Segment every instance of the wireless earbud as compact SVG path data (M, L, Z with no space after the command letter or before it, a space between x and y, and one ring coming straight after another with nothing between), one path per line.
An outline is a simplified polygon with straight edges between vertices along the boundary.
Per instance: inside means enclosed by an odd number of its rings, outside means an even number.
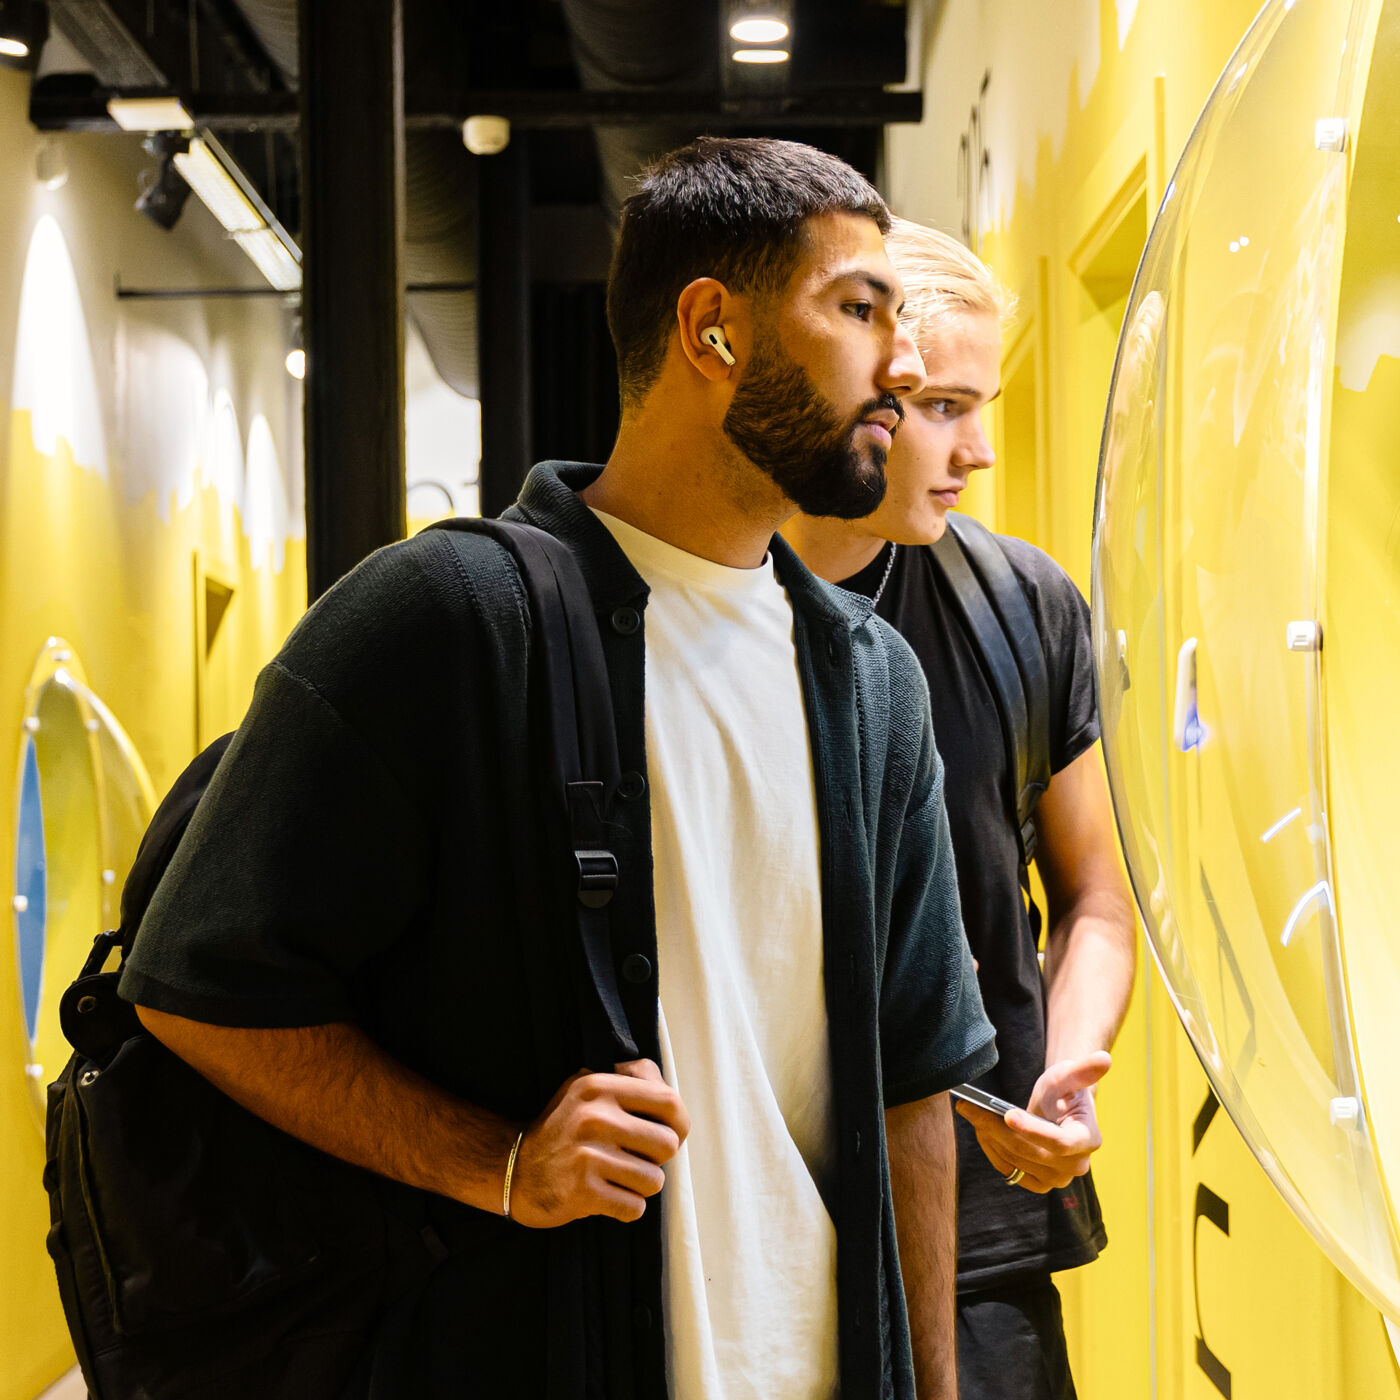
M718 326L711 326L702 331L701 339L717 353L726 365L734 366L736 361L730 349L723 329Z

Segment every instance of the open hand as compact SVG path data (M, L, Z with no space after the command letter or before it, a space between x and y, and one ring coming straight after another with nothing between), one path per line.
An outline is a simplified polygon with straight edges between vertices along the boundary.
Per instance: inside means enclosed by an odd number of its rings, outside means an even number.
M1102 1050L1077 1059L1062 1060L1047 1068L1035 1085L1026 1111L1012 1110L1005 1118L959 1100L955 1109L972 1124L983 1152L999 1173L1009 1175L1018 1169L1024 1173L1017 1184L1039 1195L1066 1185L1089 1170L1091 1154L1103 1144L1095 1110L1094 1087L1111 1066L1111 1055Z
M648 1059L617 1064L614 1074L579 1072L564 1083L541 1115L526 1130L517 1155L512 1182L510 1213L515 1221L534 1228L556 1227L587 1216L602 1215L630 1223L642 1217L647 1199L657 1194L664 1183L663 1165L677 1153L689 1130L689 1117L677 1092L665 1083L657 1065Z

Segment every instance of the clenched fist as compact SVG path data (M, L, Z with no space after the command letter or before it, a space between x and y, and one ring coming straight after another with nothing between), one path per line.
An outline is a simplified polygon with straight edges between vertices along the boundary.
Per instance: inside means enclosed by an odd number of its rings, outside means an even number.
M631 1223L644 1215L647 1198L657 1195L664 1183L663 1165L677 1153L689 1130L689 1117L678 1093L665 1083L657 1065L648 1059L617 1064L614 1074L578 1072L562 1085L544 1111L526 1130L517 1155L512 1181L510 1217L532 1228L552 1228L595 1214Z

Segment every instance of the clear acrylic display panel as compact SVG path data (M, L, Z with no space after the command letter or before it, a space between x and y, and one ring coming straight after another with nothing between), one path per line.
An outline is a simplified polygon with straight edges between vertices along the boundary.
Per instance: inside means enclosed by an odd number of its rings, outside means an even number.
M1220 1099L1276 1185L1335 1262L1393 1318L1400 1320L1396 1219L1384 1164L1400 1162L1396 1011L1400 949L1386 922L1396 903L1400 850L1392 851L1400 789L1391 733L1400 687L1400 472L1400 222L1400 0L1270 0L1217 83L1163 199L1124 319L1100 464L1093 567L1094 635L1109 778L1134 888L1163 978Z

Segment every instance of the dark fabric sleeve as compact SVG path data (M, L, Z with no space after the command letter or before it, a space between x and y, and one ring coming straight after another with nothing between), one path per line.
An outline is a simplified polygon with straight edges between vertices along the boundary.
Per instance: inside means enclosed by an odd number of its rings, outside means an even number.
M1096 704L1089 605L1068 575L1047 553L1015 537L997 536L1034 612L1045 656L1050 694L1050 750L1052 775L1066 767L1099 740L1100 730Z
M909 801L900 830L881 995L880 1024L883 1095L886 1109L919 1100L988 1071L997 1061L994 1031L984 1012L972 959L963 928L952 846L944 798L944 765L935 745L926 687L921 669L905 643L891 632L890 719L892 745L906 743L919 755Z
M423 793L408 780L412 695L425 679L404 666L414 650L404 597L418 575L399 561L379 559L378 574L337 588L300 625L281 654L259 677L252 706L209 786L140 926L120 987L126 999L171 1013L222 1025L272 1027L320 1024L354 1017L354 978L367 961L402 937L426 896L429 856L423 817Z

